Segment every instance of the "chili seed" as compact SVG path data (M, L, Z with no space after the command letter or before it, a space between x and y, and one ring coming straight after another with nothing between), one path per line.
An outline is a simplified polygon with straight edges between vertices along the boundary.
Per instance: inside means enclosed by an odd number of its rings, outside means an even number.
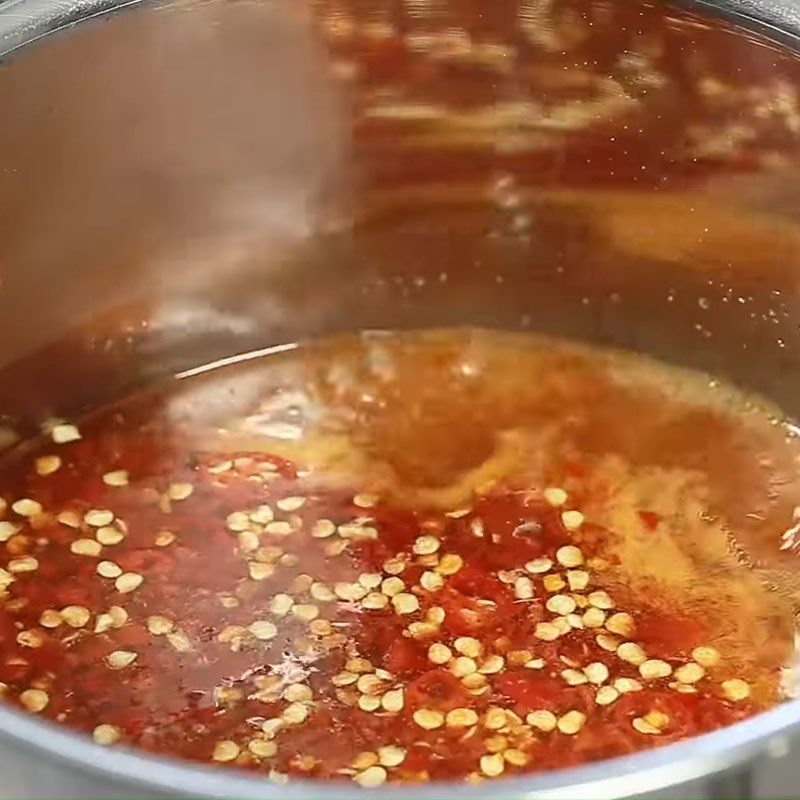
M114 519L114 515L111 511L102 509L92 509L85 513L83 520L87 525L98 528L110 525Z
M382 785L387 780L387 773L384 767L380 766L372 766L354 776L353 780L363 788L375 788Z
M444 723L444 715L439 711L428 709L419 709L413 713L413 721L420 727L426 730L432 730L441 727Z
M619 698L620 694L619 690L611 686L601 686L598 690L595 699L596 704L602 706L606 706L611 704Z
M220 762L229 762L235 760L241 751L238 744L230 740L223 740L216 743L212 756L213 760Z
M35 462L36 473L41 476L46 476L55 472L60 468L62 463L60 457L56 455L46 455L37 458Z
M618 647L617 654L620 659L636 666L643 664L647 659L645 652L638 644L631 642L625 642Z
M567 502L568 496L567 492L564 489L556 487L549 487L544 490L543 495L544 498L547 503L555 507L562 506Z
M404 748L393 746L384 746L377 749L377 754L381 765L388 768L399 766L405 759L407 752Z
M19 697L21 705L28 711L32 713L39 713L45 709L49 702L49 697L46 691L36 689L23 690Z
M735 678L724 681L722 684L723 693L728 700L735 702L739 702L748 698L750 694L750 687L746 681Z
M649 659L639 665L639 671L642 677L648 680L652 680L667 677L672 674L672 667L665 661L658 659Z
M500 775L504 772L504 761L502 755L496 753L484 755L480 759L480 769L482 773L488 777L496 777Z
M127 470L116 470L105 473L103 476L103 481L106 485L114 487L120 487L128 485L129 479L129 474Z
M94 539L82 538L74 541L70 544L70 549L73 554L92 557L98 557L102 551L102 545Z
M79 429L74 425L62 423L54 426L51 431L51 439L57 444L65 444L82 439Z
M445 724L449 727L469 727L478 723L478 715L474 710L467 708L457 708L446 713Z
M143 576L137 573L127 572L119 576L115 582L115 586L118 592L123 593L129 593L134 591L141 586L144 580Z
M557 724L558 730L563 733L569 735L574 735L582 728L586 720L586 716L577 710L573 710L568 712L559 718Z
M688 663L681 666L675 670L675 677L677 681L683 684L694 684L703 678L705 674L703 667L695 663Z
M583 514L575 509L562 512L561 516L562 522L567 530L574 531L581 527L585 519Z
M704 668L711 668L716 666L720 660L720 654L715 648L707 646L695 648L692 652L693 659Z
M93 730L93 739L96 744L104 746L109 746L115 744L121 739L122 733L121 729L116 726L108 724L99 724Z
M18 500L12 504L12 510L17 514L24 517L33 517L42 513L42 505L36 501L26 498Z
M137 653L131 651L119 650L115 650L109 654L106 658L107 663L110 668L117 670L125 668L132 664L137 658Z

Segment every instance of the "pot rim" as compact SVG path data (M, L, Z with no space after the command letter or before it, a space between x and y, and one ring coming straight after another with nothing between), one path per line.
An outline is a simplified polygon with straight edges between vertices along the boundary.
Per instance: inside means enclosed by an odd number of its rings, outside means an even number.
M573 800L624 797L680 784L725 770L765 754L784 751L787 735L800 733L800 700L794 700L742 722L682 742L582 766L491 782L493 796L521 798L569 798ZM277 785L264 778L166 758L120 747L110 749L94 744L91 738L0 704L0 740L33 751L99 777L115 779L143 789L202 798L284 798L292 800L311 798L351 799L357 790L353 783L293 780L286 785ZM0 58L44 37L95 17L146 2L142 0L0 0ZM679 4L702 13L725 17L780 43L800 49L800 7L789 0L684 0ZM459 796L466 799L486 797L486 786L459 783L433 782L409 787L385 787L369 792L374 798L408 798L410 791L421 800Z

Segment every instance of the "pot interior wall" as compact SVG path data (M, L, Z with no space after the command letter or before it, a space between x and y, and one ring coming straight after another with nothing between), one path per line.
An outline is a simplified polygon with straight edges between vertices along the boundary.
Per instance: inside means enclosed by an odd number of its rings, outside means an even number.
M770 395L794 414L800 380L798 279L800 187L798 164L800 66L795 56L750 33L661 4L588 0L473 3L466 0L322 0L314 1L149 2L70 29L8 57L0 70L0 154L0 235L4 273L0 294L0 361L10 369L0 387L0 404L13 422L78 411L135 383L231 354L339 330L471 325L549 332L643 351L722 374Z

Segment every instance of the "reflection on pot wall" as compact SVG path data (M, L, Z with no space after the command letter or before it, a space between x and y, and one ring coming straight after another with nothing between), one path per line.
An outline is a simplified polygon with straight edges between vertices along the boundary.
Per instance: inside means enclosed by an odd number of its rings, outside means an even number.
M549 331L635 348L728 374L790 405L796 393L800 184L797 169L799 64L794 56L751 34L657 3L599 1L355 0L194 2L150 3L80 28L9 60L0 72L0 103L14 109L0 130L0 221L5 275L0 300L4 361L58 340L52 352L20 364L0 399L12 411L45 403L49 412L74 406L144 374L180 369L226 354L329 331L363 327L414 327L463 323ZM74 396L64 398L67 375Z

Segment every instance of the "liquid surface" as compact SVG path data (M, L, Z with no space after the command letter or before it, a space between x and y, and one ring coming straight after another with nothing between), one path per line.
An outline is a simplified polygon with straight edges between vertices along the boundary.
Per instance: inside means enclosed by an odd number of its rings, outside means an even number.
M90 734L96 741L247 768L280 782L296 776L352 780L368 788L390 781L469 780L563 767L661 745L744 719L793 694L794 613L800 596L794 576L798 441L777 410L718 382L631 355L604 352L529 336L455 330L341 337L198 371L75 421L50 421L42 436L19 447L0 468L3 603L0 607L0 676L7 701Z

